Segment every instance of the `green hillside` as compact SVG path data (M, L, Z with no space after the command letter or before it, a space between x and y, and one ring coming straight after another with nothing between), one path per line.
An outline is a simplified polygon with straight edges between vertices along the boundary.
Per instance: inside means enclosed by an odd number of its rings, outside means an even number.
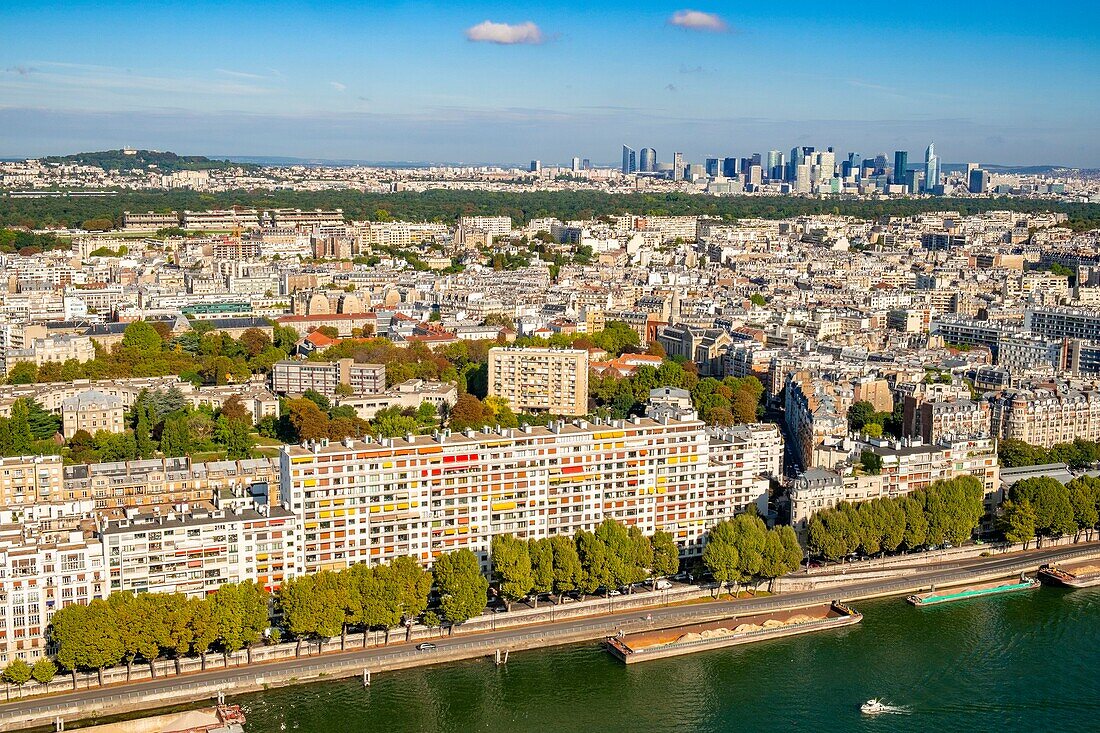
M227 160L216 160L201 156L181 156L171 152L141 150L132 151L119 150L87 152L63 156L52 156L45 159L49 163L69 163L95 166L107 170L156 169L165 172L171 172L183 170L203 170L233 168L249 168L254 166L247 164L234 163Z

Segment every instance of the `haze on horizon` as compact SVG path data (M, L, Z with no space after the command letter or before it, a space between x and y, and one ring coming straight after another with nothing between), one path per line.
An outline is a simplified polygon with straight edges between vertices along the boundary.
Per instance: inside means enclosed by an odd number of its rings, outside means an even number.
M189 154L373 160L563 162L575 155L613 164L622 144L654 147L663 161L678 149L691 159L811 145L872 154L902 149L916 155L933 139L945 160L1024 165L1053 164L1100 168L1100 11L1096 4L952 3L936 0L921 5L793 2L761 5L606 2L594 8L575 0L522 3L307 2L284 0L235 2L229 7L207 0L161 6L127 0L80 0L54 5L10 0L0 10L4 42L0 54L0 157L35 156L131 146Z

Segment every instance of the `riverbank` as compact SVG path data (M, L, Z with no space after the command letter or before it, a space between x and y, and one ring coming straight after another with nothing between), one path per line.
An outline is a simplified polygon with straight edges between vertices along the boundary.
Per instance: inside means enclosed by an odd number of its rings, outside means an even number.
M839 598L849 601L914 593L936 585L990 580L1035 570L1043 563L1100 557L1100 542L1026 553L1024 558L1000 555L968 568L935 571L898 578L857 581L844 586L746 600L701 602L676 606L642 605L594 617L590 616L490 630L463 631L451 637L434 639L437 648L429 652L417 651L412 643L345 651L306 658L281 659L246 667L210 670L170 678L68 692L47 697L25 699L0 705L0 732L50 724L58 717L71 721L213 698L220 691L231 691L235 694L310 681L360 675L366 670L376 673L494 655L496 650L517 651L600 639L620 633L647 631L764 612L795 609L826 603ZM644 603L644 599L626 597L625 602ZM505 618L488 621L503 626ZM706 589L697 589L697 595L709 593Z

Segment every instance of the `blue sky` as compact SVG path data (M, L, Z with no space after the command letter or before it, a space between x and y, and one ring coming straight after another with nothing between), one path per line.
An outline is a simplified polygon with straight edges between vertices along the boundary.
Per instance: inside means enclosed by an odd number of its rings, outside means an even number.
M376 160L554 162L576 155L611 163L621 144L656 147L661 161L680 149L691 159L811 145L870 154L908 148L913 158L933 138L945 160L1100 167L1100 12L1096 3L949 2L787 2L755 3L547 2L533 3L321 2L91 1L35 2L3 0L0 14L0 156L19 156L135 146L211 155L275 155Z

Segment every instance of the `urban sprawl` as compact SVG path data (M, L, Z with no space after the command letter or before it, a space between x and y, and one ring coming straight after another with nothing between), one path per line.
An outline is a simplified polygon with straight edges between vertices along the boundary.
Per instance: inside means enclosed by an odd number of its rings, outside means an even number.
M109 167L47 159L0 163L0 201L13 224L0 232L0 453L0 664L38 661L57 652L50 619L63 608L127 592L210 597L228 583L253 583L269 593L308 575L415 560L423 569L467 549L486 578L500 579L508 537L523 540L582 539L611 520L658 543L670 537L685 568L702 562L711 529L746 513L795 531L807 556L835 559L870 546L833 542L828 523L849 505L877 507L947 485L981 486L983 516L973 530L996 539L1092 529L1100 491L1100 233L1055 206L1100 203L1100 182L1083 171L1000 172L972 164L948 170L931 144L917 163L904 152L864 157L805 148L690 163L623 146L621 167L599 168L578 157L566 166L385 168L362 166ZM731 196L898 198L973 197L985 203L980 213L945 210L864 218L837 213L750 219L624 211L575 220L553 216L463 215L452 220L404 221L385 215L359 219L337 209L248 206L113 212L107 202L128 192L347 191L385 194L443 188L476 198L484 192L595 191L699 194L703 201ZM84 221L17 223L22 204L69 198L103 199L103 214ZM1068 524L1040 506L1067 486L1093 508ZM1020 198L1051 202L1048 209L1011 210Z

